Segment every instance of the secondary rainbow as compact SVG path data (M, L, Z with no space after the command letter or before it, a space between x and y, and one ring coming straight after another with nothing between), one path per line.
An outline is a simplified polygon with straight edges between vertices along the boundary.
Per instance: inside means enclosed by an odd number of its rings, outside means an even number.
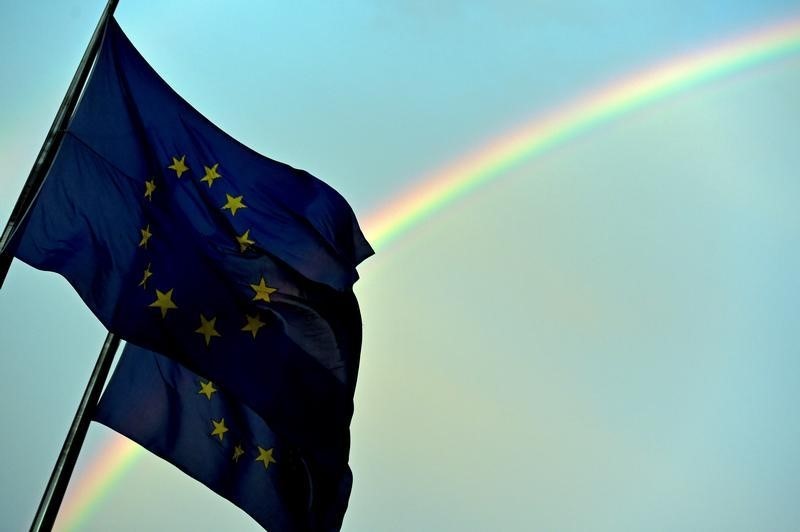
M436 212L525 160L535 157L589 129L661 99L723 76L785 57L800 51L800 16L665 62L590 92L585 96L535 118L523 126L502 135L462 157L416 180L419 184L367 217L364 224L367 237L376 249L380 249ZM102 496L145 451L116 435L100 451L65 502L58 529L71 530L86 519Z

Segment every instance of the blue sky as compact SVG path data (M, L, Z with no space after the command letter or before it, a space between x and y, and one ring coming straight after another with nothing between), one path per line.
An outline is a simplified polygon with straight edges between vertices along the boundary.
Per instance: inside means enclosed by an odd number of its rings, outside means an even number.
M614 530L793 530L800 517L793 495L800 490L799 422L794 407L800 398L798 204L800 58L796 55L675 96L595 130L515 168L427 221L363 265L357 289L364 317L365 339L353 427L354 489L344 531ZM341 191L361 217L375 211L430 171L546 111L641 68L800 13L798 1L662 2L423 2L412 0L321 2L123 2L116 18L143 55L192 104L238 139L265 154L311 171ZM0 453L0 529L27 528L105 333L62 278L15 263L0 295L0 368L4 427ZM101 10L102 2L3 2L4 30L0 35L0 215L8 216ZM158 459L147 456L109 492L79 530L259 530L245 514ZM110 435L106 428L92 427L77 476Z

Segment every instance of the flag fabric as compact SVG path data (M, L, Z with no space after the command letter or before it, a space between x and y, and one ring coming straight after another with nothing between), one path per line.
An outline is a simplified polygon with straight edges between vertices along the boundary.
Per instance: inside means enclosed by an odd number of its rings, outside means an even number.
M166 357L128 343L99 404L95 419L162 457L244 510L270 532L337 529L347 497L336 497L336 490L325 489L331 480L313 469L313 463L294 447L283 440L253 411L230 397L212 381L201 377ZM319 500L329 498L329 492L334 495L333 500ZM312 507L319 511L309 512Z
M112 18L107 25L102 45L78 106L40 192L10 245L16 257L37 268L57 272L67 279L108 330L141 347L162 354L214 382L234 400L248 407L327 478L339 478L335 493L349 492L349 430L361 343L361 317L351 285L357 280L356 266L372 253L348 204L336 191L308 173L259 155L220 130L175 93L142 58Z

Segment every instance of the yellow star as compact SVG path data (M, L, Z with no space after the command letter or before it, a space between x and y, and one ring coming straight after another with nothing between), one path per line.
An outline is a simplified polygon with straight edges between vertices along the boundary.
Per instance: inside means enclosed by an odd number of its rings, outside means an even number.
M221 335L216 331L215 327L216 317L214 317L209 320L206 319L203 314L200 314L201 325L195 332L203 335L207 346L209 345L211 337L220 337Z
M142 247L147 248L147 244L152 234L150 231L150 227L149 223L146 227L140 230L141 236L141 240L137 247Z
M151 263L148 263L148 264L144 271L142 279L138 285L144 287L146 290L146 283L149 278L154 274L150 271Z
M244 454L244 450L241 445L236 445L234 448L232 459L233 461L238 463L239 458Z
M152 200L152 193L155 191L156 187L155 183L155 179L153 177L153 179L149 181L145 181L145 185L146 189L144 195L144 197L148 198L151 202Z
M221 442L222 441L224 433L230 430L225 426L225 422L223 417L219 422L211 420L214 428L211 434L213 436L218 436Z
M180 178L184 172L188 171L189 167L185 163L185 154L179 159L175 157L172 157L173 164L167 167L170 169L173 169L176 173L178 178Z
M270 463L277 463L275 459L274 459L272 455L273 451L273 447L267 450L262 448L263 447L258 446L259 455L254 461L260 461L264 463L265 470L267 469Z
M212 385L214 384L210 381L206 382L201 381L200 384L201 387L197 394L202 394L206 396L210 400L212 395L218 390Z
M225 204L222 208L223 210L228 209L230 210L232 215L235 215L237 210L243 208L247 208L247 206L243 204L243 195L238 196L234 197L226 193L226 198L227 200Z
M270 294L277 291L277 289L266 285L263 275L260 280L259 284L250 284L251 288L255 291L255 296L254 294L253 301L262 300L266 302L270 302Z
M222 177L217 171L219 164L217 163L210 168L204 165L205 172L205 176L199 181L208 183L210 189L215 179Z
M178 308L176 304L172 300L172 294L174 289L171 289L165 293L160 291L156 289L156 301L150 304L149 307L159 308L161 311L162 318L165 318L168 310Z
M260 328L266 325L265 322L261 321L260 317L256 312L256 316L246 315L247 322L241 330L244 331L251 332L254 339L256 338L257 333Z
M250 239L249 234L251 229L247 229L242 235L236 237L237 242L240 244L240 251L243 252L251 245L255 243L255 241Z

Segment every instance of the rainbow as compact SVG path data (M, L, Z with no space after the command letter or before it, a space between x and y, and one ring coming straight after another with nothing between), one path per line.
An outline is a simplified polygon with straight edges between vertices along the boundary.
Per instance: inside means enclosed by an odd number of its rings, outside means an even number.
M84 472L75 484L70 486L53 529L57 531L64 531L79 530L97 506L101 504L110 487L116 483L133 465L139 457L144 454L144 449L128 439L112 433L100 451L91 461Z
M366 219L365 225L368 238L376 251L436 212L525 160L530 159L596 126L664 98L725 75L792 54L800 49L800 16L789 20L697 52L676 58L590 92L585 96L530 121L526 125L500 136L463 157L422 177L419 184Z
M598 125L670 96L732 73L787 56L800 50L800 16L660 64L590 92L585 96L530 121L525 125L501 136L461 158L420 178L419 184L366 219L364 226L368 238L375 249L380 249L438 211L525 160L541 155L550 149ZM110 488L145 451L120 436L113 436L93 460L74 489L69 492L56 529L66 531L73 530L83 522Z

